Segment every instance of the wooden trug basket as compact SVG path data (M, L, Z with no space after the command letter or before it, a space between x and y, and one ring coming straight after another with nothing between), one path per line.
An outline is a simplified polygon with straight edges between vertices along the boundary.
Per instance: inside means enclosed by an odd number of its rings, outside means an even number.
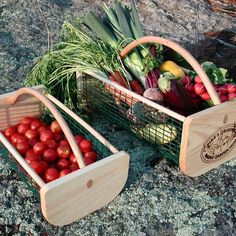
M129 157L127 153L123 151L119 151L103 137L83 120L52 96L42 94L43 90L43 86L39 86L32 88L22 88L15 92L6 94L0 96L0 130L4 130L8 126L17 124L21 120L23 116L41 117L44 106L51 112L60 125L65 135L71 146L73 152L81 169L46 184L39 175L31 169L27 163L0 131L0 141L17 162L30 177L36 185L39 190L41 209L43 215L47 221L54 225L60 226L68 224L102 207L114 199L121 191L127 179L129 164ZM55 107L55 105L73 120L75 126L87 131L90 136L92 136L91 141L96 140L97 143L109 150L110 155L88 166L85 166L81 153L73 137L71 130L61 115Z
M192 55L186 50L175 42L164 38L152 36L146 36L130 43L119 53L122 59L133 49L137 46L142 44L151 43L161 44L174 50L185 58L202 80L215 106L209 108L193 114L189 116L184 116L169 109L133 92L95 73L85 73L89 76L80 76L77 81L82 81L81 92L85 100L86 104L91 110L95 110L101 112L105 117L109 117L112 121L134 133L144 139L158 145L161 155L165 158L170 159L179 164L180 169L187 175L193 177L198 176L210 170L235 157L236 153L236 100L229 101L221 104L220 100L204 70ZM148 134L138 134L135 130L138 122L142 124L162 124L163 129L161 135L159 130L152 130L152 135ZM131 108L136 102L142 105L146 110L150 110L149 114L144 114L139 120L134 122L130 119L127 119L127 112L133 112L135 108ZM178 135L175 141L167 143L165 135L166 129L170 124L176 126ZM163 121L163 114L168 117L168 121ZM154 111L157 115L156 118L151 117ZM163 143L158 142L161 138Z

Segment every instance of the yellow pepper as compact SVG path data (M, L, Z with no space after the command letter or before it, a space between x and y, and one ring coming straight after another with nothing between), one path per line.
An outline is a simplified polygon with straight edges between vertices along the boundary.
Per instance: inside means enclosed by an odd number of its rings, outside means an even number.
M179 78L183 78L185 75L184 71L175 63L172 61L165 61L164 63L160 65L160 71L164 72L168 72L172 73L175 77Z

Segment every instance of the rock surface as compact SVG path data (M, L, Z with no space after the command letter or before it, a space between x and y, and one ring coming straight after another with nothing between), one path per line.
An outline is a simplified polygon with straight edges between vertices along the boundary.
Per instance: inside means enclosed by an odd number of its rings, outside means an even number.
M40 206L37 200L15 173L0 158L0 235L7 235L141 235L179 235L183 236L194 235L236 235L236 161L233 160L197 178L190 178L182 174L177 167L160 158L154 149L126 132L109 124L101 118L96 118L93 123L94 127L116 146L127 151L130 155L131 159L129 176L125 189L111 203L101 209L70 225L61 227L54 227L44 220L40 212ZM87 0L83 1L75 0L23 0L0 0L0 90L1 94L19 88L27 72L33 64L33 60L47 50L48 42L48 34L54 43L58 40L60 27L64 19L70 19L76 16L82 16L92 8L98 15L102 1ZM202 60L211 58L210 54L205 57L200 55L198 50L193 50L200 41L205 43L203 33L209 31L217 31L235 26L236 19L226 14L212 12L207 2L202 0L181 1L163 0L138 0L137 5L142 24L147 34L157 35L161 34L183 44ZM223 64L226 60L232 62L227 53L225 58L217 61ZM204 50L204 43L201 43L201 50ZM234 67L231 63L225 66Z

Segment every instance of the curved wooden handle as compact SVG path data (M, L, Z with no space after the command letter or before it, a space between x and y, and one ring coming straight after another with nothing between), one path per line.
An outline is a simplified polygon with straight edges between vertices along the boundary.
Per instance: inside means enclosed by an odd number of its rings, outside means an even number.
M205 72L195 58L185 49L178 44L170 40L164 38L153 36L146 36L134 41L133 41L125 47L120 53L120 57L123 58L133 49L137 46L141 44L152 43L157 43L165 46L170 48L174 50L181 55L184 59L188 61L188 62L200 77L205 85L206 89L210 96L214 104L216 105L221 103L219 98L212 85L211 82Z
M72 150L81 169L82 168L85 166L85 165L82 154L78 147L76 142L70 129L60 113L59 112L55 107L51 101L42 94L36 90L32 88L22 88L18 90L8 99L8 103L12 105L13 104L17 101L18 97L26 93L26 94L30 94L40 100L50 111L59 124L65 135L67 139L70 144Z

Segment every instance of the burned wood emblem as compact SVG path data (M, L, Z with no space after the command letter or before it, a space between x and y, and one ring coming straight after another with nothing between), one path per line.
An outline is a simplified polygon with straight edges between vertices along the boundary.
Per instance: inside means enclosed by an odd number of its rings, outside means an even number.
M223 158L225 154L229 152L232 149L236 142L236 122L233 124L229 124L220 128L209 137L204 144L200 154L201 156L201 160L206 163L212 163L218 160Z

